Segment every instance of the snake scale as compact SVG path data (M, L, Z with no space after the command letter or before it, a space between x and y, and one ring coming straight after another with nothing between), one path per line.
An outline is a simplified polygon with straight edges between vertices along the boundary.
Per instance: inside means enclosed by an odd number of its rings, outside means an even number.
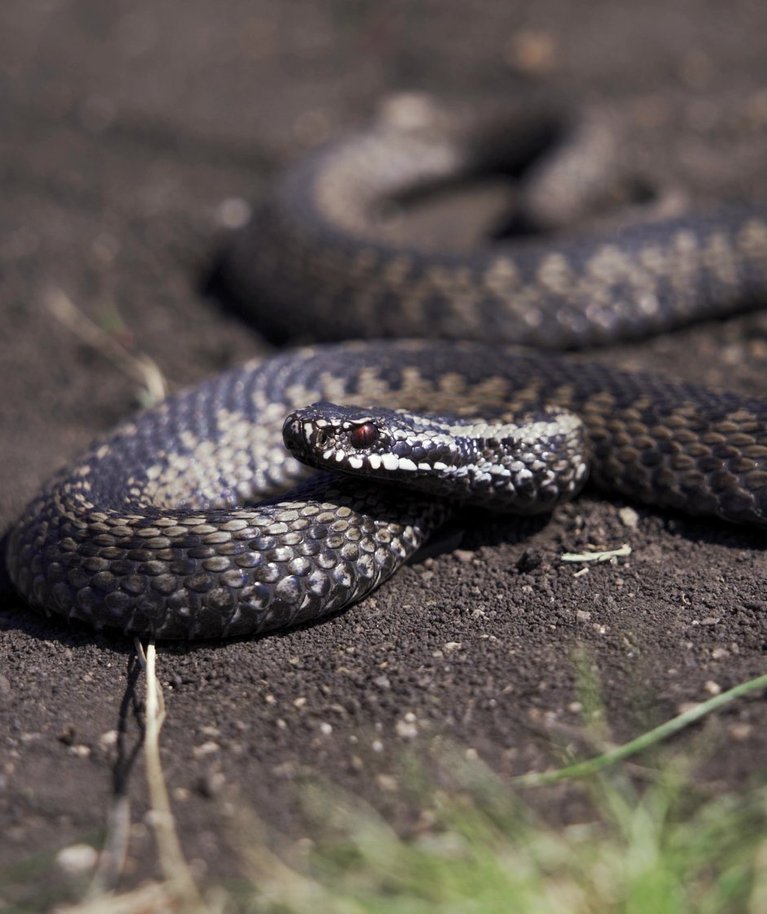
M419 430L414 447L398 432L393 455L369 457L373 441L383 436L375 408L425 412L438 424L472 428L474 451L500 436L484 423L514 422L521 413L537 428L560 429L559 408L573 411L583 422L585 457L561 465L546 452L544 509L578 490L589 462L591 481L601 489L647 503L744 523L767 525L767 402L617 370L571 357L521 353L516 344L559 350L654 333L691 320L764 305L767 300L767 209L751 205L631 223L624 228L484 245L467 251L435 250L401 240L379 214L418 185L432 186L486 166L491 145L461 131L397 130L382 125L330 147L294 167L279 181L229 256L227 268L240 297L271 304L260 315L274 334L293 335L301 328L321 339L372 338L291 350L230 370L127 421L46 486L27 508L8 536L7 561L13 581L28 604L94 624L166 638L214 638L251 634L315 619L351 604L391 575L447 517L456 499L447 493L381 485L381 480L322 471L311 476L283 447L283 430L294 454L319 442L319 465L354 470L392 466L416 475L430 462L444 468L453 459L446 443L435 460L428 452L436 439ZM359 409L354 420L342 419L348 450L330 451L326 419L309 417L306 406L317 400ZM540 469L547 441L534 447L534 465ZM500 458L502 474L521 461ZM537 510L528 491L521 510ZM555 411L540 418L540 403Z

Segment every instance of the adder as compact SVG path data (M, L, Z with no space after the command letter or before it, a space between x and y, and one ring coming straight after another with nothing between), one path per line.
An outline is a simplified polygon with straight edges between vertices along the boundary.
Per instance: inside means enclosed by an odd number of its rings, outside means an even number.
M564 350L662 331L695 318L710 318L765 304L767 297L767 207L752 204L631 221L627 226L564 232L449 251L403 241L390 214L418 189L495 167L513 144L490 120L472 131L435 124L373 127L305 159L279 179L228 258L226 269L240 296L261 306L261 317L275 335L309 334L318 339L371 338L290 350L230 370L127 421L44 487L10 532L6 563L23 599L34 606L93 624L167 638L214 638L252 634L319 618L357 601L397 570L459 504L469 502L524 513L550 510L590 480L601 489L652 504L759 526L767 524L767 402L609 368L568 357L519 352L518 345ZM528 126L517 138L523 161L541 140Z

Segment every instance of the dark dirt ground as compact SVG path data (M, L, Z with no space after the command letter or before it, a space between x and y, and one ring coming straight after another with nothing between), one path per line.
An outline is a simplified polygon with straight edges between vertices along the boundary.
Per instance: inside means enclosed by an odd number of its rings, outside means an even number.
M0 342L0 529L5 530L45 477L136 406L137 383L51 318L44 305L47 290L61 288L89 315L157 362L174 390L266 348L256 329L202 294L201 281L226 237L226 200L257 200L275 170L327 137L367 120L383 98L405 89L510 99L531 84L564 88L577 97L635 100L636 142L676 170L692 199L767 198L767 5L757 2L538 0L534 3L271 0L219 3L208 0L6 0L0 7L0 160L3 178L0 241L4 333ZM573 655L581 645L597 665L613 737L623 740L728 686L764 672L767 628L763 534L638 508L638 524L626 525L621 504L586 495L525 540L509 521L466 518L440 553L408 567L363 604L320 625L256 640L161 649L159 667L167 703L163 758L185 850L202 875L236 870L221 828L217 798L232 789L279 830L295 831L295 778L306 771L319 773L402 814L397 763L405 750L443 732L509 774L554 763L556 744L578 745L580 721ZM0 612L0 864L13 864L100 834L110 805L121 705L131 690L129 641L46 620L25 608L5 581ZM610 361L755 393L767 381L767 317L751 316L605 352ZM678 741L702 751L698 777L713 788L739 785L765 771L767 702L754 695ZM134 824L125 884L156 872L139 765L130 779ZM582 572L558 558L589 543L615 547L627 542L632 556ZM541 804L551 820L569 820L583 812L569 793L554 792ZM683 98L681 117L663 107L670 95ZM135 744L137 727L129 714L127 744Z

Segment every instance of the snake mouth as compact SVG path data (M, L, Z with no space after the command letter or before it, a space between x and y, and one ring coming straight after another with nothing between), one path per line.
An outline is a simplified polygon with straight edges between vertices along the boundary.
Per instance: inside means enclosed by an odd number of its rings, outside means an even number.
M380 410L382 418L376 419L365 410L355 407L342 407L322 402L296 411L288 416L283 427L283 439L287 448L296 459L313 467L383 480L392 479L403 481L434 472L434 466L423 459L417 464L412 457L412 449L386 423L397 415L394 411Z

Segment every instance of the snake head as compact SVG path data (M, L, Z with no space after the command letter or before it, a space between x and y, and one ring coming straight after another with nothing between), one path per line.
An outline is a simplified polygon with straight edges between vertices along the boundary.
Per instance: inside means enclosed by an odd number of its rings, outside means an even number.
M322 401L292 412L284 422L283 440L294 457L310 466L408 486L438 495L495 509L529 514L549 510L557 503L577 493L587 476L586 442L582 425L577 417L560 409L548 409L498 422L414 413L409 411L336 405Z
M373 409L319 402L291 413L284 422L283 435L286 446L299 461L318 468L376 478L401 480L405 477L431 475L461 460L460 445L452 436L442 435L427 426L422 417L406 412L377 407Z

